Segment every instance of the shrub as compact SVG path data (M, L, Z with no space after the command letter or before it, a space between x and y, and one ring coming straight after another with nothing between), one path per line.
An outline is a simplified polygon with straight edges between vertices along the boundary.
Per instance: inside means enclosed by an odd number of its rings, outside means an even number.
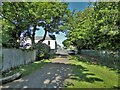
M49 51L50 53L50 46L47 45L47 44L40 42L39 43L32 45L32 48L37 50L37 55L36 60L39 60L44 58L46 58L44 59L49 58L49 53L50 55Z

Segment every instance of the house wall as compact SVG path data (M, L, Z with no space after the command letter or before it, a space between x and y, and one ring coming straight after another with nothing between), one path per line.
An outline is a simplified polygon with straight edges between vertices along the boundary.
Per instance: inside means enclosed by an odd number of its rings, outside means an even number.
M50 48L51 49L55 49L56 45L55 47L55 40L45 40L42 42L48 45L48 41L50 41L50 46L49 44ZM28 40L25 42L31 44L31 40ZM35 43L38 43L39 40L35 40Z
M25 43L25 44L28 43L31 45L31 43L32 45L31 40L27 40Z
M55 49L55 40L46 40L42 42L48 45L48 41L50 41L50 46L49 44L50 48L51 49Z

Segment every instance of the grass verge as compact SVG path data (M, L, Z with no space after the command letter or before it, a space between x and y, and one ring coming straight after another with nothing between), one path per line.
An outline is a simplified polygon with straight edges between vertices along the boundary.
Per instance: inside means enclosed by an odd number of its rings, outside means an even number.
M22 73L22 77L26 76L35 71L43 67L43 65L44 65L49 62L51 62L49 60L45 59L46 60L36 61L32 63L28 63L30 64L20 66L16 68L12 69L7 72L3 73L2 77L4 77L12 75L18 72Z
M120 87L118 85L118 75L117 71L113 70L112 70L109 68L105 66L95 65L90 63L82 62L84 61L83 58L80 58L76 56L70 56L70 60L71 64L73 64L77 66L73 69L74 75L70 76L70 79L66 79L65 82L65 86L68 88L116 88Z

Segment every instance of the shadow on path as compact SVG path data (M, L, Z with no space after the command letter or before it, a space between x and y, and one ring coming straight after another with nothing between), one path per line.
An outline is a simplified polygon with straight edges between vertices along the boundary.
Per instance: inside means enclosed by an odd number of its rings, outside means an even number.
M61 63L51 63L44 65L44 67L42 69L38 70L30 75L30 76L22 78L13 82L9 83L4 85L3 88L59 88L64 86L63 83L65 79L69 78L70 75L72 75L72 67L74 66L70 65Z
M56 58L52 60L51 61L53 62L44 65L41 69L36 71L30 75L22 78L18 80L16 80L13 82L3 85L3 88L21 88L21 90L23 90L25 88L62 88L64 87L64 83L65 79L68 79L72 76L78 76L79 78L80 79L75 78L71 78L72 79L81 80L89 82L93 82L97 80L98 81L102 81L101 79L97 78L88 78L87 75L95 75L91 73L83 73L83 71L87 71L87 69L79 65L75 65L71 64L70 63L68 59L69 58ZM73 73L73 68L79 70L79 74L78 75L77 71ZM81 75L80 73L81 71Z

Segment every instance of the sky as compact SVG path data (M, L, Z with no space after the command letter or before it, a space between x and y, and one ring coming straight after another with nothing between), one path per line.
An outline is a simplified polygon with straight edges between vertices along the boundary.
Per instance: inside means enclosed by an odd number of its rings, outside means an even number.
M84 11L88 6L88 2L70 2L68 6L68 10L69 8L72 12L73 10L80 11ZM60 31L60 34L56 34L55 37L56 35L56 40L59 45L63 46L62 43L65 39L68 39L65 37L65 33L61 33ZM41 27L40 30L36 31L36 36L43 36L44 35L44 31ZM48 35L47 34L47 36L48 36Z

